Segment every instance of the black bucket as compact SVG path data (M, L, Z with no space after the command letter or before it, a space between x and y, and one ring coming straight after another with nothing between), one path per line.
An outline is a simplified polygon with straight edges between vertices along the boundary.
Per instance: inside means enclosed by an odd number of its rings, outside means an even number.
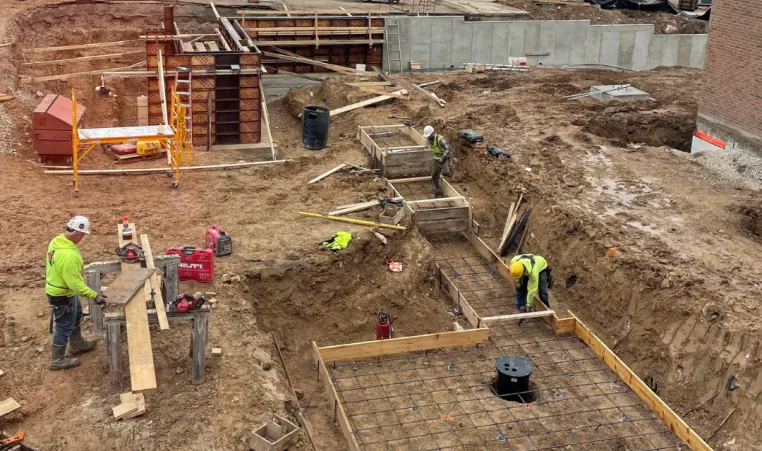
M303 124L302 143L305 148L313 150L320 150L326 147L327 143L329 129L330 111L327 107L315 106L305 106L302 114Z
M531 363L522 358L513 356L501 357L496 361L497 377L495 388L498 396L504 399L522 402L527 402L530 397L529 389L530 377L533 371L533 367Z

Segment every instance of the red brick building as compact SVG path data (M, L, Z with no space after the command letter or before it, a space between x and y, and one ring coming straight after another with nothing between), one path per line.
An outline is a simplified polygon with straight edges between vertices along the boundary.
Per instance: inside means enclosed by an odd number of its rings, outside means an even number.
M727 148L740 148L754 150L762 156L762 3L758 0L713 0L704 72L705 89L700 98L697 125L698 130L725 141Z

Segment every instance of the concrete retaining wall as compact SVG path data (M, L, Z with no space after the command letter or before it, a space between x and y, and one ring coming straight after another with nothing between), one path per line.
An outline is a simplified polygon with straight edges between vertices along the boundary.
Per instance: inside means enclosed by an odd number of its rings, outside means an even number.
M506 64L510 56L527 57L529 65L557 66L585 64L603 64L635 70L644 70L662 66L677 66L703 68L707 35L654 35L654 26L649 24L617 25L590 25L589 20L549 21L484 21L466 22L463 17L396 17L386 19L399 21L402 68L408 69L411 60L420 62L422 69L442 69L461 66L465 63L487 63ZM384 61L384 68L388 68L388 61Z

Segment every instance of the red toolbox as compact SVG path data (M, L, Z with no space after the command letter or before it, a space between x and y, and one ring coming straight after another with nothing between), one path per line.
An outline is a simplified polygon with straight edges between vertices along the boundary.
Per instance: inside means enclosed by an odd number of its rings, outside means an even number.
M180 256L179 273L179 281L190 280L207 283L212 283L214 276L214 251L211 249L205 249L197 247L174 247L167 249L167 254Z

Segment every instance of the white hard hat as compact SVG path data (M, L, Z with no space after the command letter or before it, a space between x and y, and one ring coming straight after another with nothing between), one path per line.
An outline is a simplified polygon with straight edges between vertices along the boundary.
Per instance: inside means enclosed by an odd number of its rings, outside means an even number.
M67 224L67 228L81 233L90 234L90 226L88 218L81 216L76 216L71 218Z
M428 125L424 127L423 137L428 139L430 136L434 134L434 129L432 126Z

